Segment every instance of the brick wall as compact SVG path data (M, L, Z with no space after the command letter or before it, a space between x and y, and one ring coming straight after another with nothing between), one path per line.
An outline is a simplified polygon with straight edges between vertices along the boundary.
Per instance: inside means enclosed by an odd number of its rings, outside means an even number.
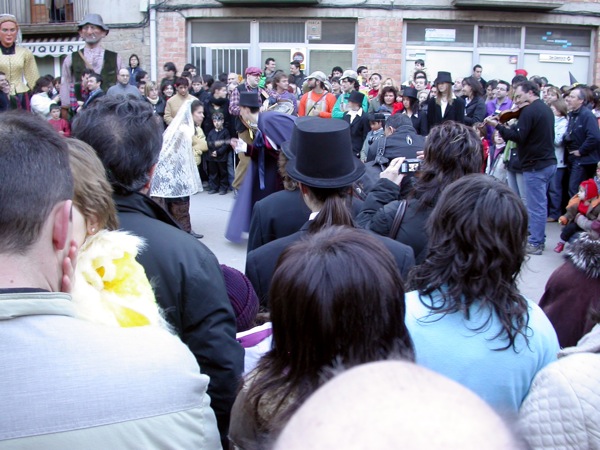
M177 13L172 12L162 13L157 15L157 29L158 33L157 40L158 66L158 82L163 76L163 67L166 62L173 62L180 73L187 62L187 50L188 44L186 41L186 22L184 17Z
M401 66L402 68L402 54L401 56L403 22L401 18L385 17L374 17L362 18L358 20L358 33L356 49L357 53L357 65L366 65L369 69L369 73L376 72L381 74L383 78L390 77L398 82L402 82Z
M131 54L137 54L140 60L140 66L150 74L150 58L149 35L149 29L146 27L144 28L121 29L115 28L111 28L109 34L103 41L103 46L108 49L116 52L121 56L124 66L128 66L129 58Z

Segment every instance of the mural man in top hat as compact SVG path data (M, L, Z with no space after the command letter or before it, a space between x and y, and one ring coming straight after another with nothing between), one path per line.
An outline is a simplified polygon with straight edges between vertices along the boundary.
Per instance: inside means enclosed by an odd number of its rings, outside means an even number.
M83 71L87 68L101 75L103 80L102 89L106 90L117 83L117 75L122 66L121 58L117 53L105 49L101 44L102 39L109 33L109 29L104 23L102 17L98 14L87 14L78 25L80 38L86 43L84 48L67 56L63 63L61 77L62 82L60 92L63 115L68 110L70 103L70 94L75 83L80 81Z

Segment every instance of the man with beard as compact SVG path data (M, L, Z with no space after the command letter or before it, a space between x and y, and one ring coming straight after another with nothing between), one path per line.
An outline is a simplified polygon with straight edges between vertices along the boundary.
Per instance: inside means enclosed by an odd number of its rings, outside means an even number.
M79 35L85 43L84 49L67 56L62 65L60 97L64 116L68 111L70 101L69 94L75 82L80 80L84 69L88 68L101 75L103 80L102 88L106 92L109 88L117 83L117 75L120 69L124 68L120 57L117 53L104 49L101 45L101 40L108 34L109 30L105 25L101 16L97 14L87 14L78 25Z
M298 112L298 116L314 116L324 118L331 118L331 114L337 100L335 96L328 92L326 84L326 75L320 71L316 71L307 76L307 85L311 90L303 95L299 103Z

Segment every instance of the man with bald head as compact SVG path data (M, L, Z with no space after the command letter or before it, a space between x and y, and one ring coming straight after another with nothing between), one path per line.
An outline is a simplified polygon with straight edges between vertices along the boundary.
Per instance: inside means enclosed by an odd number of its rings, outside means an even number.
M487 404L468 389L449 379L420 366L405 361L385 361L361 365L342 373L318 389L294 414L280 435L274 448L279 450L343 448L347 450L371 448L401 448L405 450L437 449L456 450L517 450L524 448L501 419Z
M129 84L130 78L130 74L127 68L123 68L119 70L117 79L119 83L109 88L106 94L108 96L114 96L121 95L125 96L130 95L141 99L142 96L139 90L136 86Z

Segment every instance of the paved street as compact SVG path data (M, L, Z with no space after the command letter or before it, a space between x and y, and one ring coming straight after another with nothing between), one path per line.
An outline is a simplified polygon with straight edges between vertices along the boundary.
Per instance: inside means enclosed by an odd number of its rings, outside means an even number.
M191 212L193 229L205 236L201 241L215 253L221 263L244 271L246 254L246 243L234 244L225 239L224 231L229 219L229 215L234 201L232 192L224 196L218 195L208 195L205 191L192 197L191 202ZM546 249L542 256L533 256L529 257L522 272L519 283L521 290L525 296L537 302L543 293L546 282L553 271L563 263L563 257L552 251L559 237L560 226L556 223L547 224L546 231L547 236Z

